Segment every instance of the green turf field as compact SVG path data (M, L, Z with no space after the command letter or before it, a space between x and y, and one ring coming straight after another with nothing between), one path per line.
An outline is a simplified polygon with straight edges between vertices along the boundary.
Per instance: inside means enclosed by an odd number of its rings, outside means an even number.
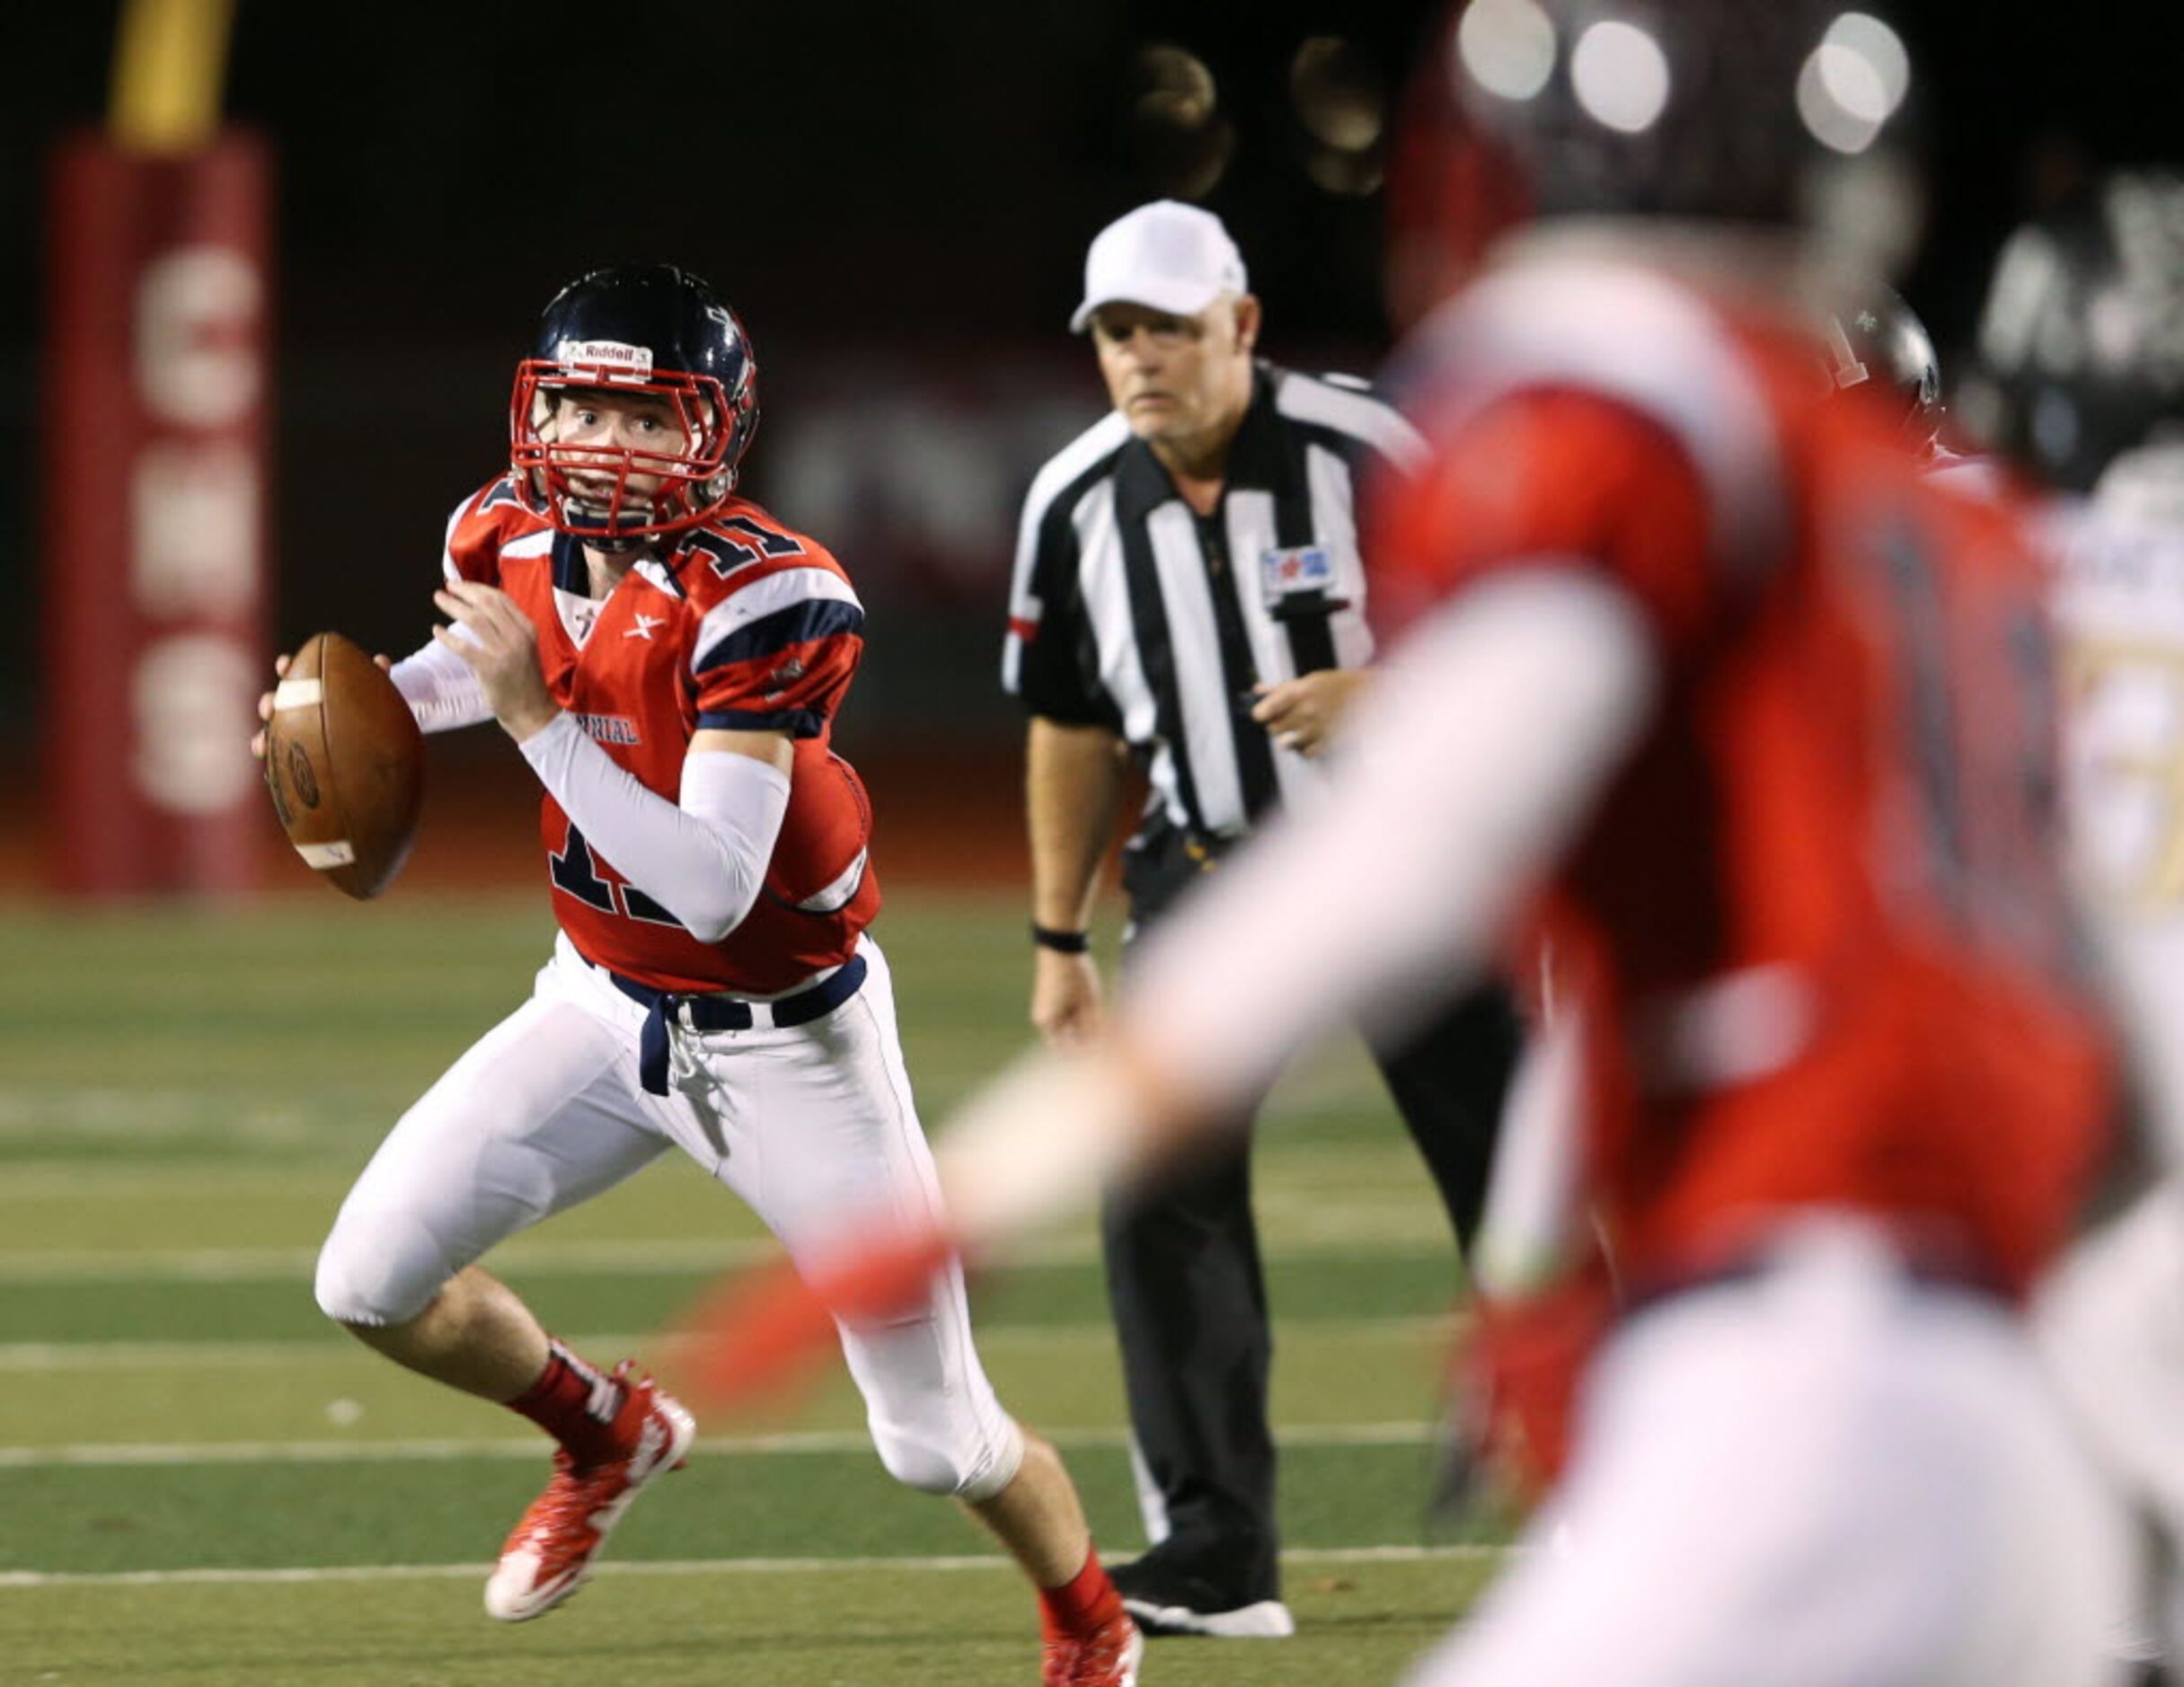
M544 1475L543 1443L511 1416L410 1377L359 1349L317 1315L308 1287L314 1249L349 1179L402 1106L525 991L550 937L539 897L455 901L404 893L367 908L314 891L223 911L84 914L0 905L0 1682L114 1683L738 1683L757 1687L1027 1687L1037 1676L1031 1606L982 1536L947 1505L894 1488L865 1447L846 1383L769 1421L703 1423L697 1456L633 1512L597 1584L564 1612L513 1630L485 1620L478 1598L488 1559ZM1360 1055L1340 1049L1286 1082L1256 1161L1278 1327L1276 1417L1283 1436L1288 1592L1303 1630L1291 1643L1160 1642L1145 1684L1388 1683L1494 1566L1494 1548L1430 1531L1423 1515L1436 1362L1455 1279L1449 1241L1425 1179ZM493 1261L558 1330L597 1358L659 1353L659 1331L721 1268L769 1254L754 1221L693 1168L665 1161L613 1195L508 1245ZM1111 1557L1136 1548L1118 1376L1088 1229L977 1289L986 1361L1006 1401L1064 1445ZM910 1064L928 1119L1024 1042L1020 902L897 889L878 932L893 958Z

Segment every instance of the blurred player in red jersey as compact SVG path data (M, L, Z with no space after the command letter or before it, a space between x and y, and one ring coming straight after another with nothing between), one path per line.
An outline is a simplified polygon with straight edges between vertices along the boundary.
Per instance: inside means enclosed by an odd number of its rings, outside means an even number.
M351 1190L320 1259L316 1296L326 1313L400 1364L529 1417L558 1441L557 1474L510 1536L485 1592L491 1615L518 1621L549 1611L580 1586L606 1533L646 1482L681 1462L694 1435L688 1411L626 1364L604 1374L549 1336L520 1299L474 1263L491 1246L681 1148L747 1202L800 1260L870 1207L936 1214L938 1193L903 1065L886 959L865 929L880 906L863 788L828 738L862 653L862 612L848 578L827 551L733 490L757 418L756 370L740 322L703 281L655 265L600 270L570 284L548 306L513 391L511 471L464 500L449 524L435 641L392 670L423 727L436 730L498 719L541 779L541 837L561 934L530 1001L471 1049L403 1117ZM904 1315L839 1329L881 1460L900 1481L959 1499L1004 1542L1042 1591L1048 1687L1130 1687L1142 1645L1094 1553L1076 1492L1051 1445L1023 1432L999 1405L972 1346L960 1271L945 1265L923 1283Z
M2022 1300L2066 1237L2109 1148L2112 1079L2106 1030L2084 989L2056 861L2052 702L2039 576L2006 508L1933 488L1888 404L1830 398L1817 208L1871 208L1911 71L1900 38L1870 13L1805 0L1476 0L1434 52L1408 166L1437 208L1432 239L1399 253L1401 286L1447 263L1484 268L1411 337L1401 368L1433 466L1376 501L1381 603L1410 601L1410 631L1348 729L1330 799L1270 832L1154 941L1101 1050L1029 1062L974 1103L939 1150L958 1235L975 1254L1050 1217L1085 1185L1159 1161L1346 1013L1399 1020L1522 932L1546 932L1585 1040L1570 1163L1537 1178L1587 1216L1502 1255L1535 1289L1487 1308L1476 1365L1496 1439L1552 1485L1525 1552L1416 1679L1433 1687L2084 1687L2111 1678L2103 1647L2128 1574L2126 1533L2031 1352ZM788 1320L765 1302L722 1344L723 1368L758 1357ZM871 1250L829 1277L871 1304L889 1263Z

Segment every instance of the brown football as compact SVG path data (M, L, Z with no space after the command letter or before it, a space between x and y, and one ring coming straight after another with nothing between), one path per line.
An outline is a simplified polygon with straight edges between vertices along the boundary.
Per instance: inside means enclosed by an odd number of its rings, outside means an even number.
M265 775L279 819L300 857L335 888L357 899L370 899L386 890L404 863L414 843L421 809L425 758L422 737L407 703L385 672L358 645L335 632L314 635L297 650L274 692L274 708L267 730Z

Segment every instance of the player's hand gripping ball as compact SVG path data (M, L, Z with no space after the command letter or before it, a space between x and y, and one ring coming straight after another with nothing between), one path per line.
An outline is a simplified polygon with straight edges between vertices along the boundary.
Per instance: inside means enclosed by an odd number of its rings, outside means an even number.
M300 857L336 888L357 899L375 898L388 888L406 861L415 839L421 809L425 756L422 737L409 706L385 671L351 640L336 632L323 632L309 639L294 656L272 693L272 710L266 727L264 772L278 817Z

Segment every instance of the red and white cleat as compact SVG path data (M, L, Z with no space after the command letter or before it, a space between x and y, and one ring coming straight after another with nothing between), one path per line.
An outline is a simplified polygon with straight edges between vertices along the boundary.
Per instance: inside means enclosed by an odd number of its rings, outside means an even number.
M681 1467L696 1429L692 1415L647 1377L631 1381L629 1360L612 1373L625 1393L613 1426L617 1441L627 1450L620 1456L579 1468L565 1448L555 1452L556 1473L509 1535L484 1590L488 1615L504 1621L522 1621L542 1615L570 1597L588 1579L601 1546L638 1493L659 1473Z
M1117 1615L1087 1636L1057 1636L1046 1640L1041 1687L1136 1687L1139 1664L1144 1651L1144 1638L1127 1616Z

